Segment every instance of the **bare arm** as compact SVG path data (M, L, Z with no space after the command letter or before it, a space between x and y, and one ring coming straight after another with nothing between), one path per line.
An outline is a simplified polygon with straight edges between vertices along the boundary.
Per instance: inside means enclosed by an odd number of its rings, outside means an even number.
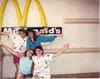
M9 47L3 44L3 45L0 46L4 48L8 51L8 52L18 57L22 57L24 55L20 53L15 51Z
M57 52L54 54L53 53L53 57L56 57L62 54L65 50L69 48L69 44L65 44L62 49L61 49Z
M8 37L9 34L5 32L1 32L0 34L3 35L7 35Z

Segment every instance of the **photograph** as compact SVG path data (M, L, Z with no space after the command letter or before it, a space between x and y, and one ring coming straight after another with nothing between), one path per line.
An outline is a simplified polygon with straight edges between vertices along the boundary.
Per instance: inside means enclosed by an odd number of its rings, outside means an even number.
M89 79L93 78L94 79L99 79L100 77L100 63L99 65L100 59L100 34L99 30L100 30L99 22L100 15L99 17L100 7L100 0L0 0L0 79L83 79L81 78Z

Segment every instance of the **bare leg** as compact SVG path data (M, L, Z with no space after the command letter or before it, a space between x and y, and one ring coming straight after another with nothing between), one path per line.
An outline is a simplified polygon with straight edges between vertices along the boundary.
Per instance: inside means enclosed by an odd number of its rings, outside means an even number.
M29 78L32 79L38 79L34 77L31 77L33 78Z
M17 78L15 79L24 79L23 76L23 74L19 73L17 73Z
M17 70L18 73L19 64L20 63L16 63L15 65Z
M12 48L10 48L11 47L5 46L5 45L2 45L3 48L5 48L8 52L12 54L15 54L13 55L13 62L15 64L15 67L16 67L15 78L17 76L18 68L19 67L19 57L18 57L19 56L18 53L16 53ZM18 56L17 56L18 55Z
M36 75L35 75L30 79L41 79Z
M15 65L16 69L15 76L16 78L17 76L19 65L19 63L16 63Z

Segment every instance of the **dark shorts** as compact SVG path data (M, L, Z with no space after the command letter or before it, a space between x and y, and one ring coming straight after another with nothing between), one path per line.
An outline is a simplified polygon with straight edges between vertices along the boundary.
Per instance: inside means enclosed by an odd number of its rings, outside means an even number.
M13 56L13 63L15 64L19 63L20 58L14 55Z
M28 74L23 76L25 77L23 78L29 78L33 76L32 74Z

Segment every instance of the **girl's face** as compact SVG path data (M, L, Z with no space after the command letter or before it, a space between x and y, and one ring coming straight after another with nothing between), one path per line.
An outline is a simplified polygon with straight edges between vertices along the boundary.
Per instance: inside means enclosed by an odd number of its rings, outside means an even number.
M32 50L28 50L27 53L27 57L31 57L32 56L34 52Z
M22 38L25 38L26 37L26 33L21 31L20 33L19 33Z
M29 38L33 38L33 33L31 32L28 33Z
M43 50L39 49L36 49L36 55L38 56L42 56L43 54Z

